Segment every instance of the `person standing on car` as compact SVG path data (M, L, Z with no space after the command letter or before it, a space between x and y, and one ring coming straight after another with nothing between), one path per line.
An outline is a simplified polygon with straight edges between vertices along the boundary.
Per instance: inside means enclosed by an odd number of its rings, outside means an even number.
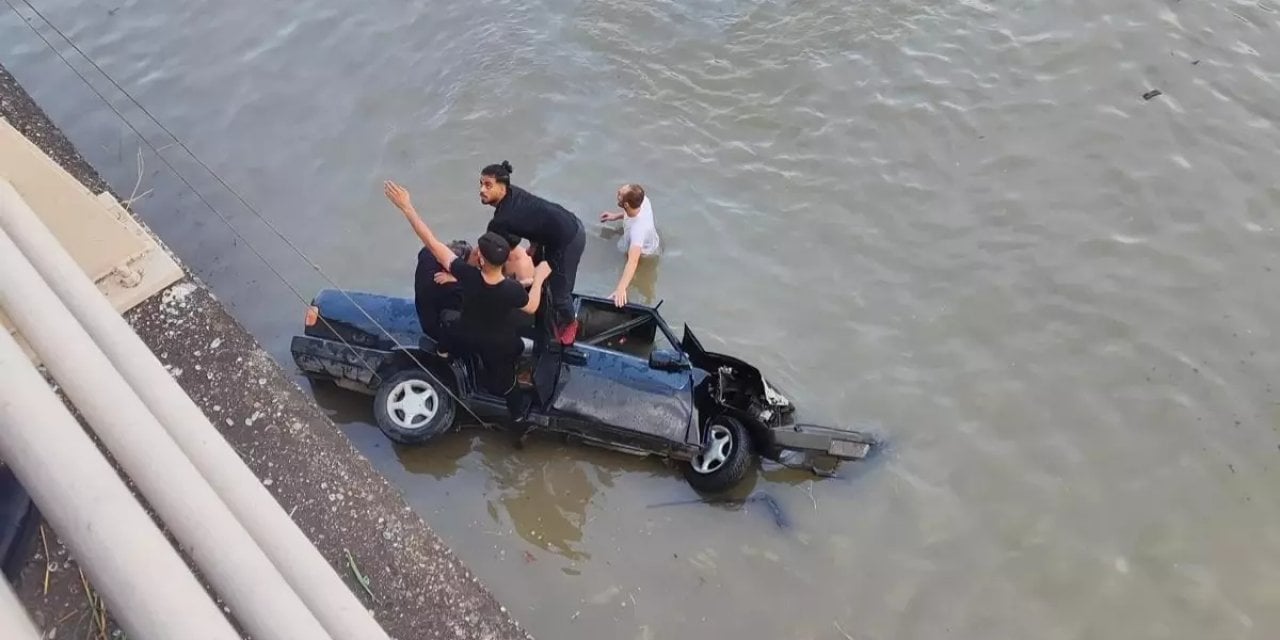
M543 285L551 272L551 266L545 262L536 268L532 288L528 293L520 284L502 273L510 252L510 241L495 233L487 232L477 240L479 266L475 266L456 256L447 245L439 241L414 208L408 191L392 181L385 181L384 194L403 214L424 245L439 263L445 265L457 282L462 292L462 313L455 331L449 331L450 348L479 356L484 372L481 382L490 393L507 397L510 408L514 396L515 370L523 345L511 321L512 311L519 310L526 314L534 314L540 304Z
M510 184L511 163L504 161L482 168L480 183L480 198L482 203L494 207L494 214L488 225L488 231L530 240L533 255L551 265L552 274L549 280L551 300L554 311L554 331L561 344L568 345L574 342L578 327L572 304L572 295L579 263L586 244L585 228L577 216L560 205L534 195L519 187Z
M658 253L660 246L660 241L656 228L650 199L646 195L642 186L637 184L625 184L617 190L617 205L623 210L619 212L603 212L599 218L602 223L623 220L624 224L623 234L617 246L628 255L622 274L614 291L609 297L614 301L616 306L621 307L627 305L627 292L642 256L652 256Z

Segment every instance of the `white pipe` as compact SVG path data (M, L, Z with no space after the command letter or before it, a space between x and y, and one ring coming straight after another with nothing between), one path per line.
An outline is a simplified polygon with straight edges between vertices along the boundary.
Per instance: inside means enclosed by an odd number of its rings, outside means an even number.
M38 633L21 603L6 580L0 577L0 636L8 640L42 640L42 635Z
M240 638L158 528L6 330L0 329L0 454L35 501L43 515L61 535L131 639L160 640L195 638L207 640L235 640ZM0 611L0 638L26 638L13 630L13 611Z
M389 640L388 635L251 471L123 318L117 313L38 217L23 202L21 207L0 207L0 224L31 261L203 475L336 640ZM12 188L0 178L0 203Z
M330 637L195 467L8 236L0 230L0 305L61 385L94 430L220 595L230 604L237 619L257 640L324 640Z

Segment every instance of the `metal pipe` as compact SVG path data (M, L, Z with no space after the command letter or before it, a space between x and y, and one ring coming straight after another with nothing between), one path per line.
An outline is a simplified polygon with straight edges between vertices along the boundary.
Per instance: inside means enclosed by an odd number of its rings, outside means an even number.
M41 640L43 636L36 630L25 609L6 580L0 578L0 636L9 640Z
M0 305L34 349L115 458L222 597L232 606L234 614L252 636L261 640L321 640L331 638L166 431L4 231L0 230ZM14 204L0 199L0 208L12 209Z
M195 638L210 640L235 640L239 637L172 546L39 373L7 330L0 329L0 453L48 520L59 533L111 607L112 614L132 639L148 640ZM0 611L4 638L24 637L9 629L15 624L12 611Z
M135 332L106 299L37 216L25 206L0 208L0 225L19 246L157 418L335 639L389 640L388 635L269 492ZM0 179L0 198L12 187Z

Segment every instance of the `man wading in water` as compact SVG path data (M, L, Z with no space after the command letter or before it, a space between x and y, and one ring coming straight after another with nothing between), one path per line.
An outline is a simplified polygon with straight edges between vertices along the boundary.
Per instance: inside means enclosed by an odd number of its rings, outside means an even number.
M494 213L487 230L501 235L529 239L536 261L549 263L553 273L548 279L555 320L554 332L562 345L571 345L574 341L578 328L571 297L576 279L576 274L586 241L585 227L577 217L559 204L541 198L509 183L512 167L508 161L483 167L481 172L480 197L482 203L494 207Z

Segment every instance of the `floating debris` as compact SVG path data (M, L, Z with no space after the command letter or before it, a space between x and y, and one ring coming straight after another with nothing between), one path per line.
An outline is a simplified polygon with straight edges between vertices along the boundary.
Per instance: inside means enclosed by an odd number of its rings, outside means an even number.
M654 504L647 507L652 508L696 504L711 504L722 505L734 508L743 508L750 504L761 504L767 508L776 526L780 529L788 529L791 525L791 520L776 499L764 492L756 492L744 499L722 498L698 499L678 501Z
M1148 91L1142 95L1142 98L1147 101L1159 96L1163 95L1163 92L1157 89L1152 90Z

